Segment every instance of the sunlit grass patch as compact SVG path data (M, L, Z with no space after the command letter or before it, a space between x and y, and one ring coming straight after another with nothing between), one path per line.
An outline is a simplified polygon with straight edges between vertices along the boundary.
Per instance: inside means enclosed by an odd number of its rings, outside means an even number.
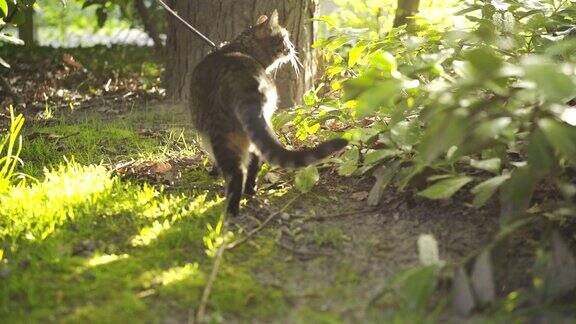
M196 282L200 287L204 282L204 274L200 271L198 263L192 264L187 264L183 266L176 266L156 274L154 275L152 272L152 278L146 281L145 286L166 286L180 282L188 279ZM144 274L145 277L151 275L149 274Z
M106 264L119 260L124 259L129 257L129 255L127 254L115 255L117 254L106 254L102 255L98 255L91 258L87 261L87 266L92 267Z
M22 168L22 172L36 176L41 176L43 168L56 165L71 157L81 164L88 164L135 158L146 152L155 151L159 145L159 140L139 136L135 130L121 122L106 123L102 121L94 120L72 124L61 122L47 126L33 126L28 129L24 139L24 149L21 155L24 164Z
M147 245L152 241L158 237L163 231L170 229L171 225L167 220L161 223L156 221L150 226L145 227L140 230L139 234L134 237L131 241L131 245L136 247L137 246L143 246Z
M50 124L26 124L24 131L23 149L21 156L23 164L18 170L35 177L43 177L44 168L49 168L71 159L81 164L103 164L109 166L122 162L134 160L139 161L165 161L176 158L183 159L202 160L202 156L199 152L195 133L188 128L188 113L177 106L155 106L151 108L135 109L125 113L121 118L108 119L109 117L94 113L88 113L76 116L71 120L63 118L54 121Z
M119 185L102 166L91 166L85 167L72 163L67 166L61 166L56 170L47 172L44 181L30 184L23 182L16 186L11 190L0 196L0 239L10 239L15 241L25 238L29 240L43 240L66 221L86 213L97 212L99 208L105 208L105 202L112 194L113 187Z
M203 251L202 239L206 231L206 223L213 222L220 209L220 199L208 200L205 193L188 192L188 196L168 194L148 184L138 185L123 181L113 175L103 166L85 166L70 162L46 173L44 180L22 182L0 196L0 249L4 254L0 267L3 278L0 284L0 317L17 320L33 309L31 318L44 319L74 310L70 319L89 318L103 309L117 309L109 300L125 306L121 313L138 318L146 315L144 303L134 296L153 283L163 286L185 283L193 275L201 276L198 266L178 265L192 256L199 261L207 259ZM155 273L152 282L137 278L149 270ZM164 224L163 231L148 230L155 224ZM145 244L132 244L145 237Z
M186 194L168 192L148 184L135 184L113 176L107 168L101 165L84 166L72 161L47 172L41 180L22 182L0 196L0 248L4 253L0 266L0 317L9 322L18 322L24 320L73 322L84 321L93 322L122 320L129 322L146 320L154 322L164 320L168 312L174 312L182 316L198 306L206 276L213 261L207 254L204 240L221 215L223 199L219 196L198 190L186 190ZM263 259L274 255L273 243L263 240L258 249L238 249L239 256L227 265L211 298L210 307L219 314L241 318L259 317L266 318L284 313L286 308L282 292L262 285L255 280L252 272L267 262L249 257L253 254Z

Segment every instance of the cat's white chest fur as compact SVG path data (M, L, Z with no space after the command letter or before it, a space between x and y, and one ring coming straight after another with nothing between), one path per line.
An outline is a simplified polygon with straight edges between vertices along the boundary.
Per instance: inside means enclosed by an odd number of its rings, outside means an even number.
M260 83L259 91L264 94L265 100L262 107L262 112L263 116L270 127L272 128L271 120L274 113L277 107L278 101L278 97L276 89L274 86L270 86L271 80L265 80L262 78L259 83Z
M270 126L272 125L271 120L274 113L277 107L278 99L278 98L277 94L275 90L269 90L267 94L266 95L266 101L263 107L263 114L265 119Z

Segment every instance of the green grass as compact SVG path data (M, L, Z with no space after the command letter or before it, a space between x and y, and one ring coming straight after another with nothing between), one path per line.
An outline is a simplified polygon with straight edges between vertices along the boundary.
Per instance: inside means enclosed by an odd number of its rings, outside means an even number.
M0 283L0 317L8 322L37 321L89 322L162 321L168 313L184 316L197 307L205 279L211 268L211 260L206 253L203 238L209 234L207 225L216 223L221 212L221 198L208 198L206 192L193 191L186 194L169 194L151 186L130 183L111 176L103 166L82 166L72 163L47 174L42 182L17 186L8 194L0 196L0 246L4 252L4 259L0 268L5 277ZM245 257L222 268L210 305L216 313L237 318L266 318L286 312L283 297L279 290L262 286L253 278L252 270L260 265ZM253 253L254 248L237 250L238 256ZM268 245L260 255L271 255L275 251Z
M185 189L169 192L160 186L123 180L111 173L110 166L117 162L129 160L163 160L176 156L194 156L198 152L193 144L193 136L178 125L172 126L177 115L170 111L130 114L122 120L103 120L99 118L86 118L73 122L62 119L47 125L26 125L22 158L24 164L20 170L37 178L24 180L0 196L0 318L7 323L58 321L68 323L88 322L95 323L186 321L197 307L212 261L206 252L205 239L214 233L209 230L220 218L223 199L215 191ZM209 306L213 318L264 319L285 314L287 307L280 289L261 285L253 275L276 253L273 241L263 236L259 241L259 248L241 247L230 254L218 277ZM214 182L206 173L203 166L182 171L181 184L205 185ZM140 134L143 128L154 129L154 136Z
M176 156L194 156L198 151L194 145L195 136L191 132L184 129L185 123L175 124L175 118L182 117L182 113L171 114L172 109L164 111L130 112L121 119L104 120L93 114L87 114L74 123L63 118L51 121L47 124L30 123L25 126L24 133L24 144L25 148L20 155L23 165L20 171L34 177L43 177L44 169L55 166L66 160L73 160L83 165L103 163L107 165L118 162L136 159L161 160ZM158 124L168 123L169 127L158 129Z
M62 162L64 158L73 159L82 164L105 162L109 163L113 160L131 159L139 156L142 152L153 151L159 143L151 139L139 138L133 130L124 128L117 124L109 125L99 122L84 122L74 125L59 122L55 125L35 127L28 129L25 138L26 149L22 152L21 157L24 162L22 172L37 177L43 175L43 168L52 166ZM33 140L26 139L33 136Z

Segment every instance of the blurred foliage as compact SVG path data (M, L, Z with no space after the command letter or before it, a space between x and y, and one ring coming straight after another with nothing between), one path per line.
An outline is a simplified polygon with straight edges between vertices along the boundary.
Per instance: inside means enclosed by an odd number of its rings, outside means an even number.
M98 27L102 27L111 20L116 20L121 19L122 21L131 25L139 25L140 23L138 15L134 8L134 1L110 0L75 0L82 3L82 9L93 9ZM163 19L164 10L153 0L145 0L144 3L148 9L153 21L161 26L161 29L165 28L165 19Z
M24 9L35 4L35 0L20 0L16 1L0 0L0 45L4 43L19 45L24 45L24 42L10 33L4 32L5 27L9 23L17 25L22 24L24 17ZM0 58L0 69L10 68L10 64L1 57Z
M333 130L346 129L345 136L353 142L353 148L344 155L340 170L343 175L358 175L370 172L382 165L401 160L394 182L402 189L424 174L431 185L420 193L430 198L448 198L470 183L476 184L472 191L475 195L474 205L479 208L503 185L502 202L509 210L508 214L518 214L525 211L535 189L544 181L560 192L571 186L576 159L574 107L569 103L576 95L574 17L576 6L573 2L498 2L497 7L489 1L468 3L459 13L475 24L469 29L445 29L425 23L420 24L417 35L407 35L403 29L393 29L374 40L374 30L354 29L338 25L334 19L327 17L319 18L328 23L333 36L317 41L315 47L322 50L325 69L320 86L306 95L304 99L306 106L313 108L313 115L298 109L292 119L299 140L303 140L320 130L320 123L328 120L328 127ZM575 208L571 202L572 196L540 206L539 210L553 216Z
M337 10L329 15L321 18L320 20L329 23L319 25L321 36L332 36L334 29L330 28L338 26L339 31L352 30L363 30L363 36L376 39L382 34L391 29L395 15L397 0L333 0L334 4L338 6ZM457 16L452 15L456 6L461 1L453 0L444 1L440 2L431 0L421 0L419 13L416 18L420 21L426 21L429 23L433 23L437 26L450 26L462 20ZM326 5L320 2L320 6Z
M115 7L111 7L107 9L106 20L106 24L99 25L95 6L84 8L82 2L78 1L69 1L64 8L59 2L44 2L39 5L37 9L36 23L39 28L39 37L58 38L64 38L67 34L81 31L85 33L93 31L97 29L104 29L105 32L111 32L118 29L125 29L130 27L130 21L123 18L121 11Z
M277 119L277 126L295 127L295 142L343 133L353 146L336 161L342 176L374 174L377 180L368 203L378 204L382 189L392 185L399 190L411 190L428 199L448 199L456 195L471 207L480 208L493 199L499 199L504 232L525 225L534 217L564 226L574 223L576 215L576 20L576 1L548 1L478 0L465 2L455 14L469 21L457 28L418 18L418 31L409 35L404 28L385 28L391 19L389 8L366 1L342 1L347 9L333 16L319 18L328 28L326 37L317 41L314 47L321 51L321 77L319 86L304 97L305 107L284 114ZM314 174L311 170L298 172L297 179L301 184L306 174ZM576 282L571 279L568 290L574 290Z

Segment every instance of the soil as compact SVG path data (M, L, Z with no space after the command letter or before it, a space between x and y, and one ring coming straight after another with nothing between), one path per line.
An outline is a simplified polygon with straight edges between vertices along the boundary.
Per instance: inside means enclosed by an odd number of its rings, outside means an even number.
M393 189L387 191L381 204L376 207L369 207L364 198L373 184L373 179L340 177L332 172L325 172L318 186L310 193L297 200L289 212L281 215L269 229L273 232L281 251L277 260L285 265L282 272L272 271L273 267L259 269L257 277L262 284L280 288L289 299L293 312L301 313L302 309L311 308L316 311L325 311L351 322L363 321L367 319L366 311L389 281L401 270L419 265L417 239L422 234L432 234L439 243L440 258L449 262L462 258L476 251L491 241L499 226L498 207L495 203L479 210L468 207L458 197L454 200L437 202L418 198L410 192L399 192ZM530 285L530 277L527 271L533 261L532 248L517 243L498 266L504 270L505 275L498 279L497 295L504 296L512 290ZM262 221L270 214L258 208L258 202L252 200L250 213ZM271 209L281 209L285 200L270 200ZM246 227L254 224L246 213L243 217ZM452 311L448 309L445 316L453 318ZM333 233L331 238L321 237L327 233Z

